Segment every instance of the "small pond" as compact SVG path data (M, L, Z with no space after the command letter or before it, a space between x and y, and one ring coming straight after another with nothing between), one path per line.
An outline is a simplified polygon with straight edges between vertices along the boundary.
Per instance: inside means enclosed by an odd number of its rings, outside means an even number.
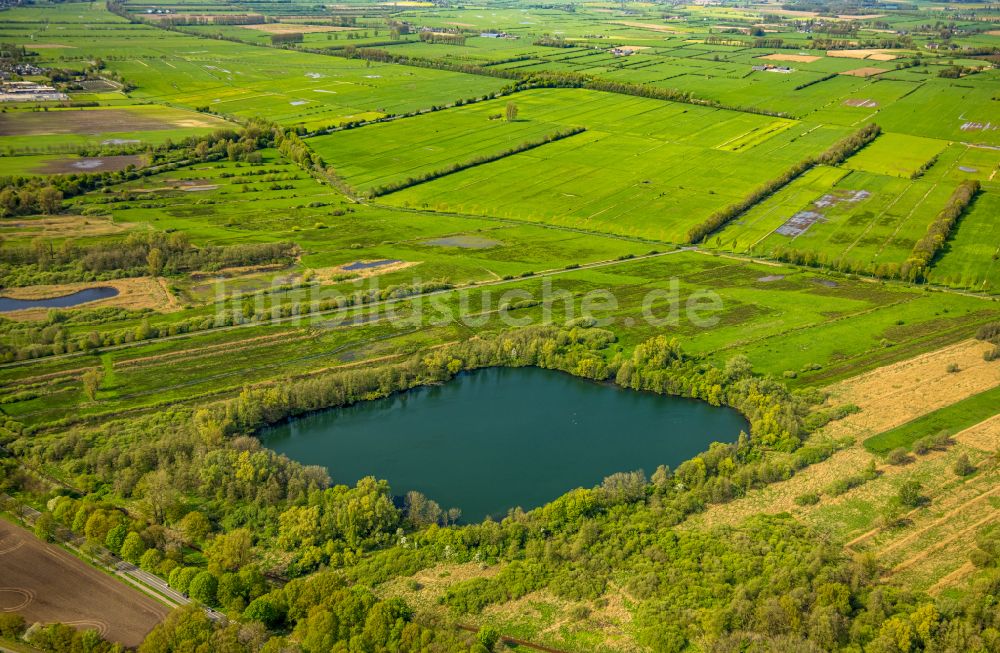
M367 262L359 261L343 266L342 269L346 271L352 271L363 270L391 265L402 262L400 260L392 259L385 259L383 260L371 261Z
M0 296L0 313L33 308L67 308L90 302L117 296L120 292L114 287L93 287L62 296L36 299L18 299Z
M478 521L489 515L501 519L511 507L535 508L576 487L592 487L612 473L642 469L651 474L660 463L675 466L707 449L712 441L734 442L749 425L737 411L694 400L632 391L538 368L492 368L462 374L444 385L419 388L386 398L315 413L269 428L260 435L264 445L303 463L326 466L335 483L351 484L368 475L387 479L397 496L416 489L446 508L459 507L464 522Z

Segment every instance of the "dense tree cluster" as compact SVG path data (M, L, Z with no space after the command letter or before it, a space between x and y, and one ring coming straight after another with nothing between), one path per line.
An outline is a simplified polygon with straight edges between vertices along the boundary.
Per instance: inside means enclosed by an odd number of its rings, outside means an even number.
M299 32L284 32L272 34L270 38L273 45L285 45L298 43L302 43L304 39L303 33Z
M461 46L465 45L466 38L464 34L460 33L440 31L425 31L420 33L419 37L421 41L426 43L450 45Z

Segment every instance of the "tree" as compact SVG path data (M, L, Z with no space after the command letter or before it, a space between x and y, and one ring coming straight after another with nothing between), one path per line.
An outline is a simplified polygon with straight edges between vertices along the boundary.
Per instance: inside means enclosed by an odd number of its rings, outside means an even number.
M212 623L202 609L192 604L177 609L170 613L165 620L156 626L149 634L138 649L140 653L168 653L172 651L204 651L213 650L212 641L214 630Z
M157 548L150 548L143 553L139 561L139 566L144 570L151 573L155 572L156 568L163 560L163 556Z
M262 596L253 600L243 612L243 619L247 621L254 621L262 623L266 626L273 626L281 618L281 614L274 602L269 596Z
M179 528L189 543L193 543L201 541L207 534L211 532L211 524L207 517L202 513L198 511L191 511L185 515L179 524Z
M213 606L217 605L217 599L218 581L214 575L207 571L201 571L190 583L188 593L191 598L200 602L206 605Z
M16 193L13 189L8 187L0 191L0 217L6 217L15 215L17 213L18 205L18 197Z
M46 214L57 214L61 207L61 203L63 199L63 193L52 186L45 186L38 193L38 202L40 210Z
M21 615L14 613L0 613L0 636L10 639L15 640L21 637L27 627L24 619Z
M518 115L518 106L513 102L508 102L505 109L505 118L507 122L512 122L516 120Z
M219 534L205 550L211 564L218 569L228 571L238 570L249 562L252 543L252 537L250 531L246 529L237 529L227 534Z
M146 550L146 546L140 535L134 532L130 532L125 538L120 551L120 554L123 559L134 564L138 564L142 556Z
M92 368L83 374L82 379L84 392L88 399L92 401L96 401L96 394L103 379L103 372L98 368Z
M164 261L163 252L158 248L151 248L147 255L147 265L150 276L158 276L162 273Z
M118 554L121 550L128 533L128 528L124 523L120 523L108 531L105 540L105 546L114 553Z
M54 518L50 512L44 512L35 520L34 532L37 537L43 541L48 542L54 541L55 535L56 523Z

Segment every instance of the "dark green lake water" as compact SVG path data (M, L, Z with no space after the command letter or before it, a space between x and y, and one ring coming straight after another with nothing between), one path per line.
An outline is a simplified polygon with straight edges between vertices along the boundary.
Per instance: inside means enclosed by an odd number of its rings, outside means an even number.
M489 514L501 519L511 507L535 508L576 487L593 487L611 473L643 469L650 474L659 464L674 466L707 449L712 441L734 442L749 425L738 412L695 400L641 393L537 368L490 368L460 375L445 385L419 388L391 397L311 414L268 429L260 436L265 445L302 463L326 466L335 483L352 484L366 475L387 479L397 496L416 489L446 508L460 507L463 522L479 521Z

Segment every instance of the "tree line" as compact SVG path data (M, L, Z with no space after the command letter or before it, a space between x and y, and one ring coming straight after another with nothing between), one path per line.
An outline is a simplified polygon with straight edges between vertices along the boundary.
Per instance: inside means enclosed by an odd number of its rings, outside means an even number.
M940 252L960 217L976 196L981 187L979 180L963 180L953 192L945 205L930 224L925 234L914 246L910 255L900 268L899 273L902 278L913 281L922 281L926 276L927 270L936 255Z
M772 195L816 165L837 165L859 151L877 137L881 132L880 127L873 123L869 123L850 136L840 140L818 156L808 157L790 167L779 176L766 182L752 191L738 202L715 212L702 222L692 227L687 234L687 242L692 243L703 242L708 236L722 228L733 220Z

